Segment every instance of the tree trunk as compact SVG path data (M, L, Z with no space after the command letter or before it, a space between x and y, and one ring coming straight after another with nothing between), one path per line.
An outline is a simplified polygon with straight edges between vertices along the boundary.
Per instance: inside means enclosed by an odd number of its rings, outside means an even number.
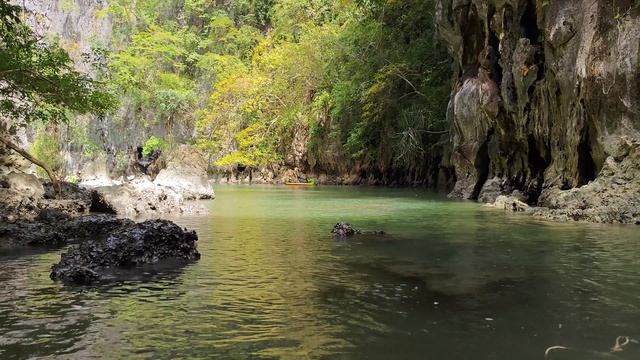
M32 163L42 168L47 174L51 180L56 193L56 197L60 197L61 193L61 189L60 184L52 170L46 164L39 160L35 158L26 151L22 149L17 145L0 135L0 143L4 144L8 148L13 150L26 159Z

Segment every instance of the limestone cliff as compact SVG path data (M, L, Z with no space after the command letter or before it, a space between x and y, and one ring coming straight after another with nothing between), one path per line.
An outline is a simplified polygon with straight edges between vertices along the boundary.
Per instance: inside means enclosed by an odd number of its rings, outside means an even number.
M452 196L491 202L499 195L513 192L530 204L551 207L570 218L600 221L640 222L640 165L637 157L640 134L640 7L632 0L439 0L437 7L437 23L440 36L447 46L454 63L453 87L448 114L451 121L450 157L443 165L454 171L456 183ZM592 209L603 200L614 201L608 208L627 215L618 217L604 216ZM617 190L617 202L607 195L613 187ZM581 201L568 201L579 197Z
M95 69L88 57L94 56L94 48L105 48L109 46L111 40L112 26L110 18L106 11L108 4L107 0L75 0L71 1L33 0L17 2L25 8L28 22L37 34L46 37L58 37L61 45L76 61L76 66L85 73L92 73Z

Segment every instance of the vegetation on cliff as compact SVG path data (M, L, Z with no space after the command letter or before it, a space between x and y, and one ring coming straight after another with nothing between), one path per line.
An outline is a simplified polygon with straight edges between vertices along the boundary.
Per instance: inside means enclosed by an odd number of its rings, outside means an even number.
M108 56L108 71L105 75L122 99L123 107L114 120L124 123L139 122L150 136L164 137L169 143L194 142L209 153L213 164L220 167L282 165L332 173L344 172L357 163L363 172L385 180L397 173L424 176L441 135L446 128L445 114L449 91L448 85L449 67L444 50L435 45L434 1L413 1L262 0L223 2L196 0L140 0L133 6L127 1L115 0L106 9L114 23L114 53Z
M100 90L100 84L91 78L75 70L73 61L67 52L54 43L48 43L37 37L31 29L22 20L19 7L10 4L5 0L0 0L0 117L7 117L24 120L28 122L57 123L66 121L71 113L83 113L92 112L102 116L116 105L115 100L109 93ZM0 142L45 170L55 184L56 178L51 169L50 159L38 160L12 142L9 136L13 129L6 129L3 122L0 131ZM52 151L51 146L55 146L55 140L45 136L37 139L35 148L46 155Z

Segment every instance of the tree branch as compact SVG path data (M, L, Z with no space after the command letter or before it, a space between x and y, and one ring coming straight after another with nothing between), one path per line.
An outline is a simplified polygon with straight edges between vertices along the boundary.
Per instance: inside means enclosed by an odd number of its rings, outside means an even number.
M0 135L0 143L4 144L8 148L13 150L26 159L32 163L42 168L47 174L51 180L54 187L56 193L56 197L60 197L61 191L60 184L52 170L43 162L35 158L26 151L21 148L9 140Z

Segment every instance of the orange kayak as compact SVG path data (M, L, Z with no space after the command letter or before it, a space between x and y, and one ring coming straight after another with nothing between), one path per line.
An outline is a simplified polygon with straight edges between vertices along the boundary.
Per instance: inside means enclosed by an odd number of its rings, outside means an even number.
M288 182L284 184L288 186L315 186L315 184L313 183L308 183L292 182Z

